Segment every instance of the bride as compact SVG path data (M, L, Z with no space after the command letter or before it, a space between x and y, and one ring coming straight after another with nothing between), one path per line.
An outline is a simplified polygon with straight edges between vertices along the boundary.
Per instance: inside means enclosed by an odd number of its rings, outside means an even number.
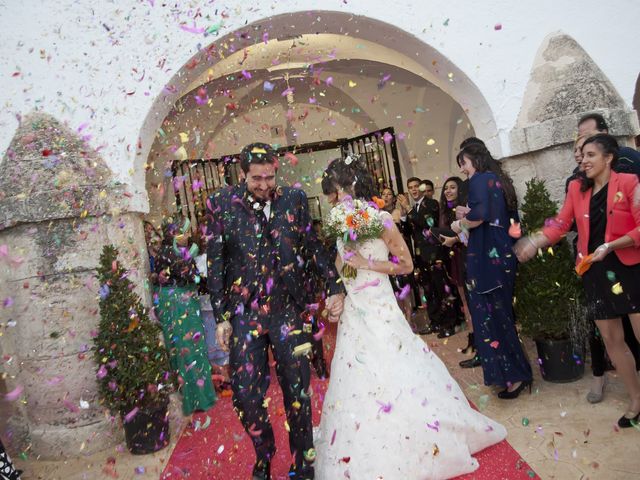
M412 273L413 266L406 243L388 213L380 211L385 228L382 238L366 241L351 250L338 238L338 272L346 264L357 269L357 278L342 278L347 292L344 310L339 320L338 333L329 386L325 397L316 446L315 478L321 480L399 480L447 479L473 471L479 467L472 454L505 439L506 428L471 408L461 389L441 361L420 338L414 335L397 303L388 276ZM332 161L326 170L322 183L323 192L333 206L349 197L371 200L375 193L375 185L371 176L359 160L349 157ZM389 262L390 254L398 260Z

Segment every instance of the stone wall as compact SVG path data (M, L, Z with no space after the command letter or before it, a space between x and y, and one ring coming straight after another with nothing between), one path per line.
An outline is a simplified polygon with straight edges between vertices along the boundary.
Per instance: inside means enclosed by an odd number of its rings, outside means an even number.
M12 438L12 448L45 458L56 458L90 453L106 448L121 439L121 431L104 412L98 399L91 341L99 320L98 289L95 271L103 245L113 243L120 249L121 259L131 270L131 278L146 304L150 303L148 289L144 288L148 266L141 215L127 211L127 194L121 186L112 182L110 172L100 157L85 146L74 133L46 115L33 115L24 119L9 149L0 181L0 245L4 253L0 284L0 297L4 303L1 320L7 327L0 341L0 352L12 361L2 364L8 391L21 392L11 404L12 415L8 420L8 432Z

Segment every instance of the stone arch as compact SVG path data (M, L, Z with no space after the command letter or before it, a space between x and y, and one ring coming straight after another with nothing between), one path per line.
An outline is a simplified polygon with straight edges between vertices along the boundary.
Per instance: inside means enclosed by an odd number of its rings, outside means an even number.
M501 151L496 124L492 110L481 92L468 76L439 51L411 34L395 26L367 17L332 11L314 11L289 13L263 19L222 37L203 48L184 65L180 65L171 81L156 98L142 125L139 136L138 160L134 167L133 184L137 191L145 184L145 163L159 127L176 102L185 92L192 90L215 69L224 64L229 64L229 58L233 57L239 62L250 61L251 55L243 58L244 52L251 49L258 49L264 40L271 42L293 42L303 35L333 35L336 43L351 41L350 58L354 60L377 60L384 56L388 63L412 72L430 82L452 98L468 117L477 135L485 140L496 155L500 157ZM353 39L357 39L358 45L353 46Z

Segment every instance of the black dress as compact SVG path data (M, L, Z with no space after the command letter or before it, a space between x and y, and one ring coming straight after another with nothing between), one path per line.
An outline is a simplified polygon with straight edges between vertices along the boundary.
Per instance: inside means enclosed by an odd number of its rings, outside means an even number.
M593 263L590 268L582 277L586 300L588 318L592 320L601 320L617 318L625 314L640 312L640 264L629 266L623 264L614 252L610 252L603 261ZM592 253L605 242L605 234L607 223L607 199L608 185L605 185L602 189L593 195L590 201L589 222L589 234L588 251Z

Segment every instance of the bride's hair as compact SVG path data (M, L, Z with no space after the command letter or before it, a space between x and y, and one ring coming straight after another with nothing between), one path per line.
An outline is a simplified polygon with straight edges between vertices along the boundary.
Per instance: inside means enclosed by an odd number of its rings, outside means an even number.
M331 161L325 170L321 184L323 193L327 195L338 192L340 188L356 198L370 200L375 196L379 195L374 179L362 161L354 156L348 156L346 159L338 158Z

